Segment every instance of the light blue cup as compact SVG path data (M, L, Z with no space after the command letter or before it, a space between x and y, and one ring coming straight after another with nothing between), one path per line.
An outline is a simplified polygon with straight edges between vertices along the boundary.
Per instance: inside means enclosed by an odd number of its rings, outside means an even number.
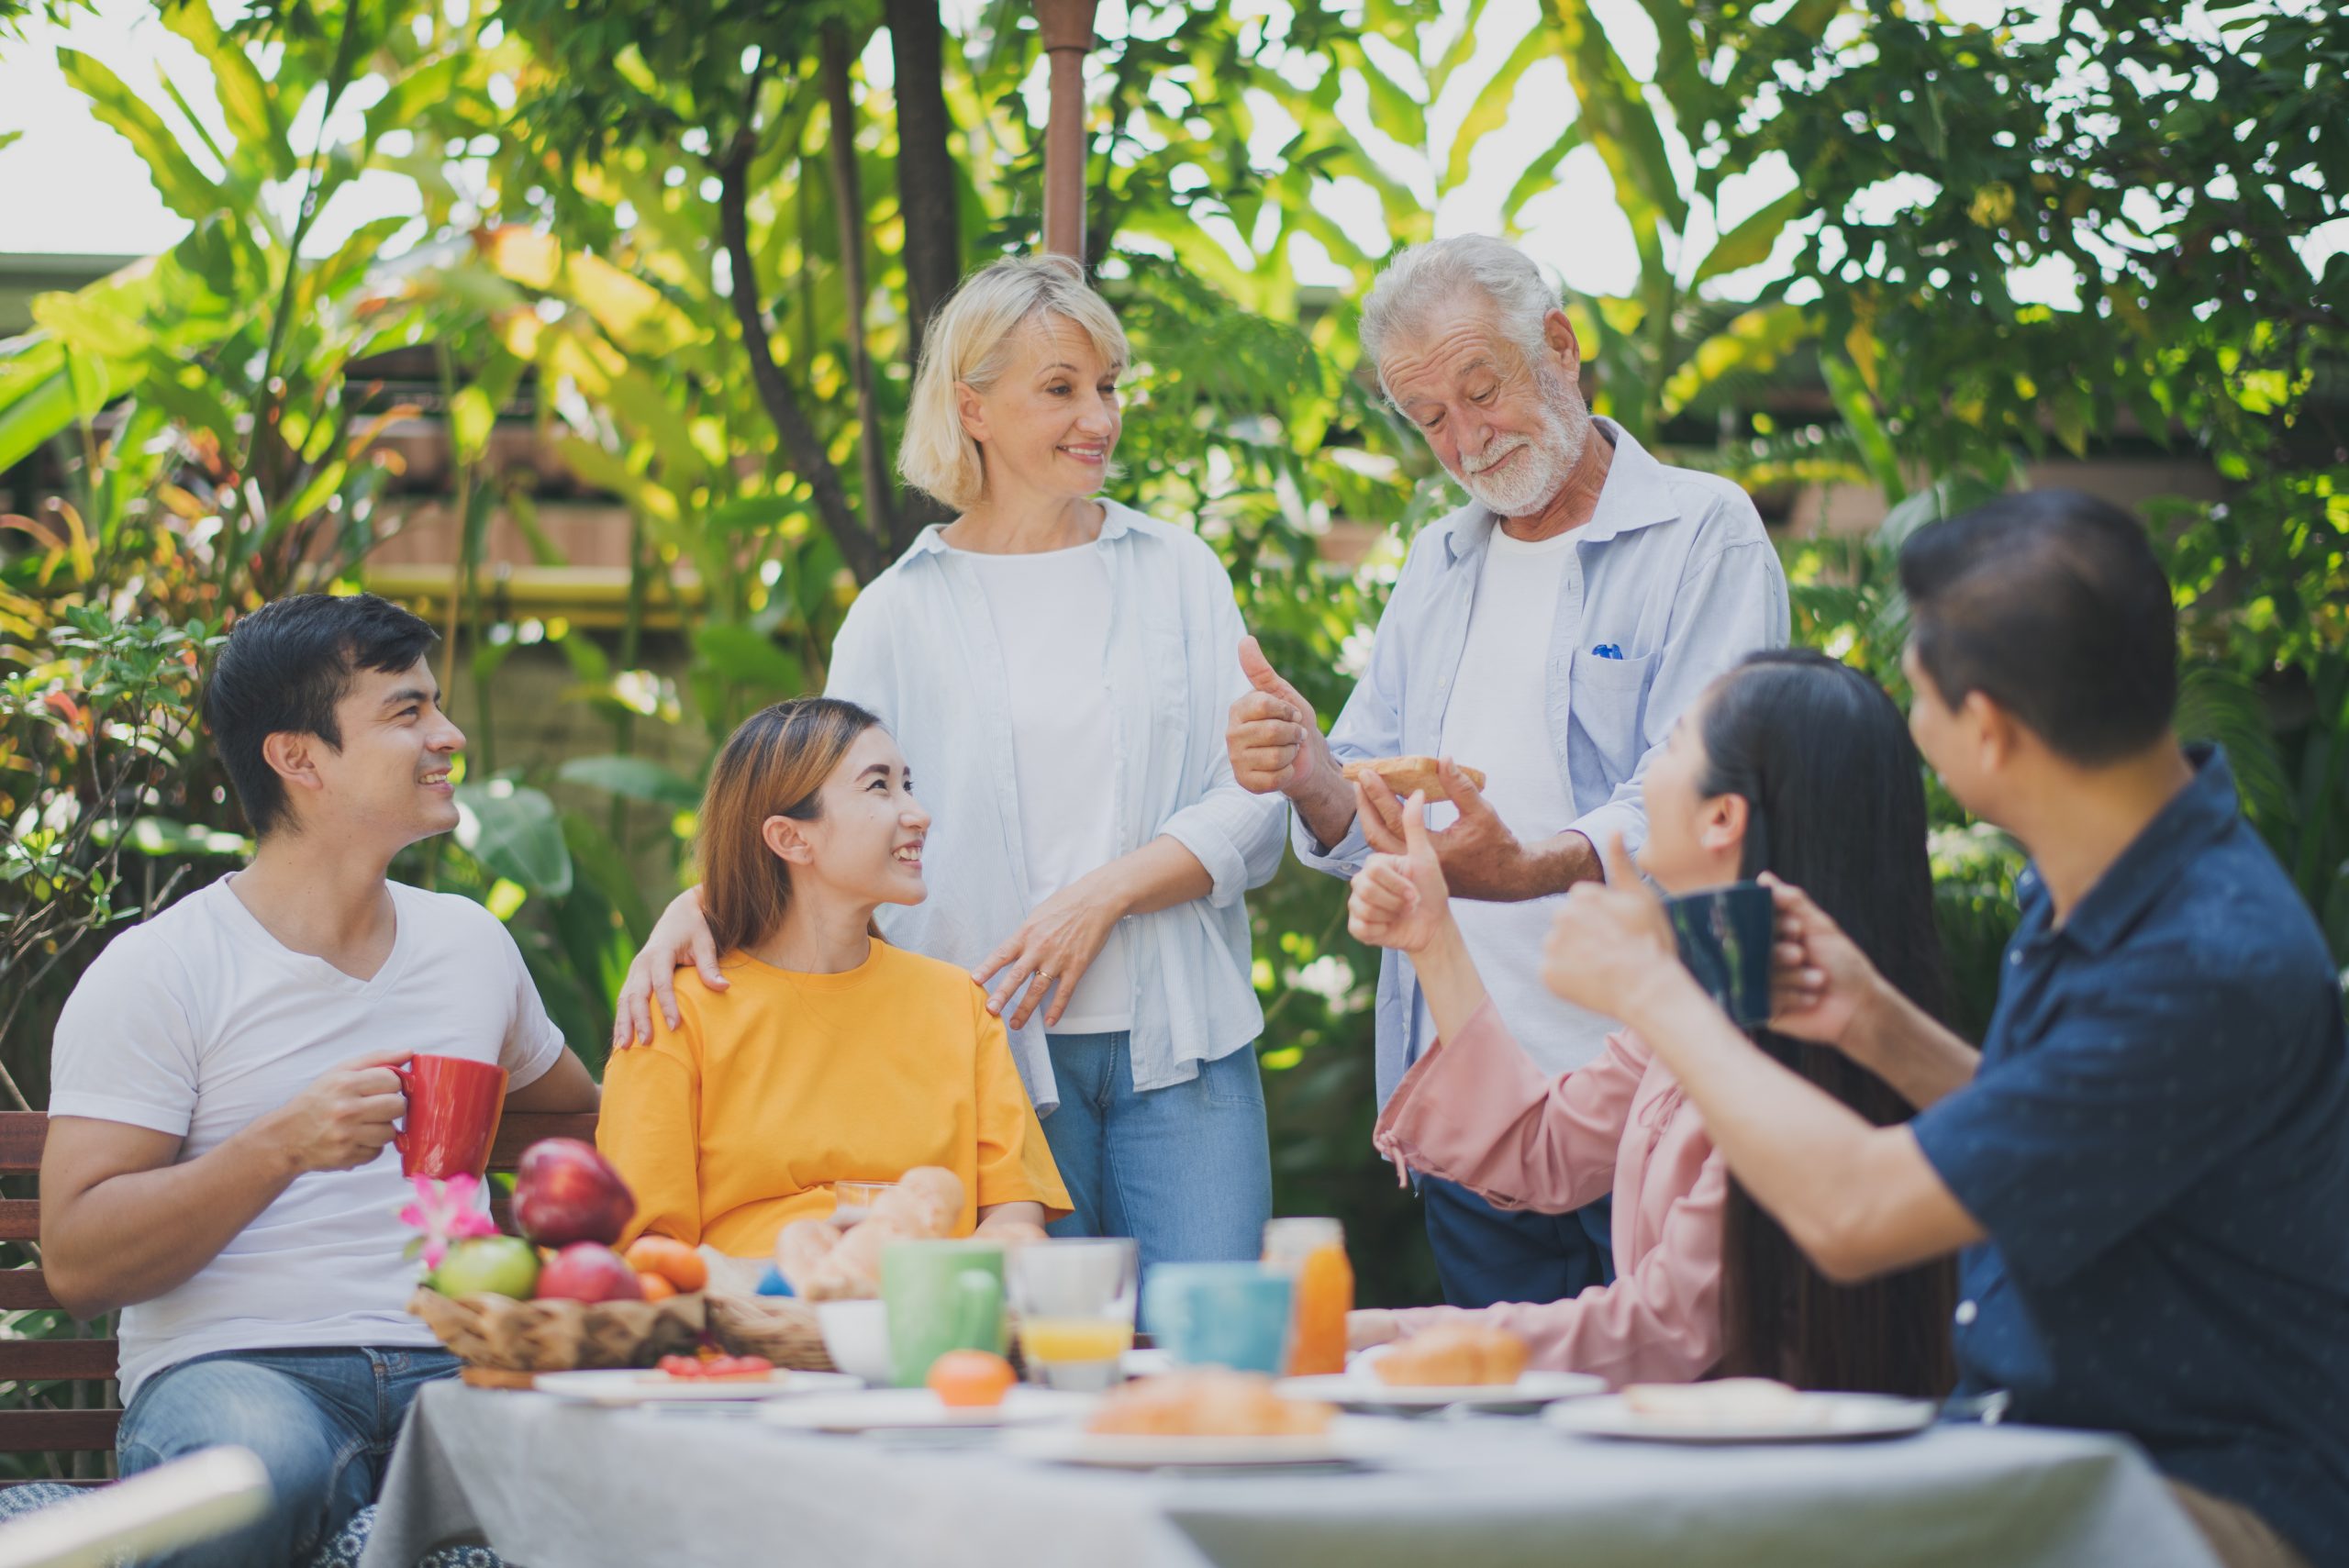
M1291 1329L1291 1282L1286 1275L1269 1271L1258 1262L1162 1263L1149 1270L1142 1287L1142 1316L1157 1345L1180 1365L1215 1365L1276 1375L1283 1371Z

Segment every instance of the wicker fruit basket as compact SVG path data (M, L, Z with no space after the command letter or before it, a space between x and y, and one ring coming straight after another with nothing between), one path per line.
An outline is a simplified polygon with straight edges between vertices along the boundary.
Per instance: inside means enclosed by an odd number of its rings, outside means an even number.
M836 1368L826 1349L816 1308L807 1302L785 1297L715 1295L707 1297L708 1334L729 1354L762 1356L782 1367L803 1371L832 1371Z
M707 1320L703 1295L682 1295L657 1302L613 1301L590 1304L563 1299L521 1300L489 1294L453 1298L419 1287L408 1303L408 1311L422 1318L442 1343L472 1367L528 1373L584 1369L650 1367L662 1355L693 1353L701 1341Z

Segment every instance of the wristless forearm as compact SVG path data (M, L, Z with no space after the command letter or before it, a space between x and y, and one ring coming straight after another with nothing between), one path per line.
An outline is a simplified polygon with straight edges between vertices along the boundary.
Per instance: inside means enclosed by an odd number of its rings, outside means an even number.
M1910 1104L1920 1110L1971 1082L1979 1065L1979 1054L1975 1049L1889 985L1881 985L1879 995L1855 1019L1842 1048L1848 1056L1880 1077Z
M1325 852L1332 850L1352 833L1356 815L1354 794L1332 764L1318 769L1314 779L1290 798L1316 844Z
M1163 834L1100 869L1101 892L1113 922L1127 916L1153 913L1207 896L1212 890L1212 878L1201 860L1179 840Z
M1570 828L1528 848L1523 889L1517 895L1520 900L1542 897L1564 892L1580 882L1604 880L1601 857L1586 834Z
M185 1283L214 1259L290 1185L298 1170L284 1149L250 1129L195 1162L116 1175L80 1193L62 1214L44 1226L44 1262L61 1296L88 1316L153 1299Z
M1484 1004L1488 995L1458 925L1448 911L1432 940L1411 958L1420 986L1426 995L1439 1040L1456 1037Z

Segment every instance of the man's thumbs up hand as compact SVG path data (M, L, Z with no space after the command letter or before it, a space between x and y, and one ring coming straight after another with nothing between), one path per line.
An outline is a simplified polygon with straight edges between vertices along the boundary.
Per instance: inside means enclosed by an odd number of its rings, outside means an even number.
M1254 637L1244 636L1238 646L1241 668L1252 689L1231 705L1226 741L1236 781L1253 794L1295 793L1312 776L1317 762L1328 755L1309 703L1273 668Z
M1250 634L1241 639L1239 651L1242 671L1257 692L1288 704L1294 710L1293 716L1300 722L1312 722L1311 706L1297 690L1277 673L1266 659L1257 639Z

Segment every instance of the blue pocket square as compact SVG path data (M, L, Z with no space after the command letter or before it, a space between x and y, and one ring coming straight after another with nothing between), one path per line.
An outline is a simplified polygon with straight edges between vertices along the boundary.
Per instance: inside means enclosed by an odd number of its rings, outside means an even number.
M1597 657L1620 661L1623 660L1624 656L1620 645L1609 643L1593 646L1592 653Z

